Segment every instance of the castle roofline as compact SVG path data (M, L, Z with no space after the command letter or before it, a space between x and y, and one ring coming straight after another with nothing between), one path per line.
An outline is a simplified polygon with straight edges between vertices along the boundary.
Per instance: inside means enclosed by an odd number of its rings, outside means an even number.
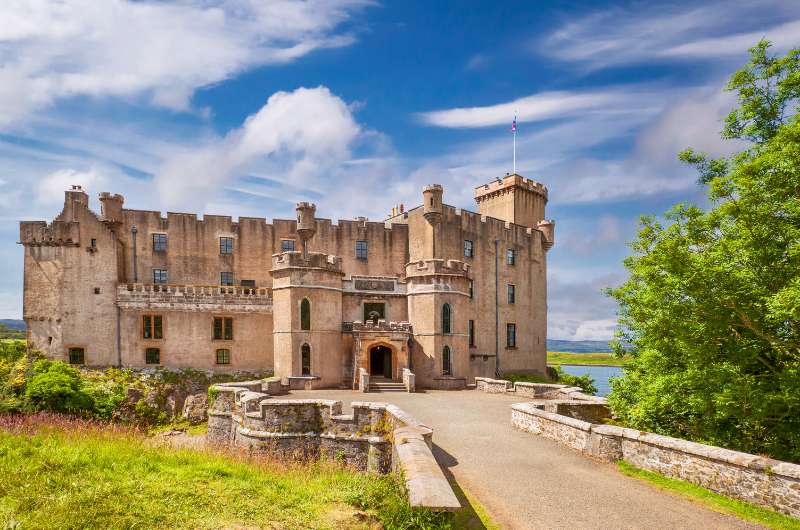
M474 197L477 203L489 196L510 189L517 187L543 196L547 201L548 193L547 187L542 184L531 179L526 178L516 173L513 173L501 178L496 179L488 183L474 187Z

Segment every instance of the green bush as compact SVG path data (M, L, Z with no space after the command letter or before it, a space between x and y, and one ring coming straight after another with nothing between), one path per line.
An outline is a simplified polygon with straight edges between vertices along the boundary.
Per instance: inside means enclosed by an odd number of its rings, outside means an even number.
M25 396L35 409L60 412L77 413L92 412L94 408L93 398L83 391L83 382L78 370L60 361L39 360L33 363L33 375L26 385Z
M594 383L595 381L587 374L580 376L574 375L564 372L561 366L553 366L558 375L558 381L560 384L564 384L581 388L584 393L590 395L594 395L597 393L597 389Z

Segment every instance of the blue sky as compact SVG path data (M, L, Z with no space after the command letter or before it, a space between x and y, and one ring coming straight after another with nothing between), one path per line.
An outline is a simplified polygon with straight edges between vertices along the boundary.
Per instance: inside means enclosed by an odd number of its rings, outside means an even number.
M721 119L736 101L722 90L728 75L747 60L746 49L763 36L775 42L776 53L800 45L800 2L774 0L699 2L374 2L359 0L204 0L160 1L35 0L0 3L0 318L21 318L22 250L17 243L19 220L50 219L59 212L65 187L83 183L95 202L100 190L122 193L131 208L290 218L295 201L314 200L320 216L338 219L364 215L381 220L395 203L417 204L423 184L441 182L447 203L473 210L472 187L511 171L510 120L518 110L518 172L550 187L548 215L557 221L557 244L549 255L549 327L551 339L604 339L612 335L615 307L600 291L625 279L621 263L641 214L660 214L677 201L704 202L693 171L678 164L674 154L689 145L722 156L741 147L718 139Z

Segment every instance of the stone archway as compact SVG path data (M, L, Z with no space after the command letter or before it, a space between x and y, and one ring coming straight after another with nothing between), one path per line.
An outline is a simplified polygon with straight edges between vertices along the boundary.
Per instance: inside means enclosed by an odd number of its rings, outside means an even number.
M392 348L383 344L378 344L369 348L369 372L371 377L384 377L391 380L393 376L393 352Z

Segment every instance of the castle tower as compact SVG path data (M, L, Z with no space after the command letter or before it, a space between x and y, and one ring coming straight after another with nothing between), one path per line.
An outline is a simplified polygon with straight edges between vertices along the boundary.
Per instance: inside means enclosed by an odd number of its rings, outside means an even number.
M123 223L123 207L124 199L122 195L116 194L112 194L108 192L102 192L99 197L101 205L101 220L108 225L112 230L116 230L117 227Z
M298 203L297 208L297 234L303 245L302 252L293 251L274 254L271 273L273 281L273 318L274 374L295 388L333 387L341 385L343 364L341 343L342 323L342 267L340 257L308 251L305 243L314 235L316 228L314 217L315 205L308 203Z
M546 205L548 198L548 190L544 185L516 174L512 174L486 184L476 187L474 194L480 214L500 219L531 228L537 228L538 223L544 219Z
M459 260L425 259L406 264L407 291L409 318L417 345L412 362L417 379L417 385L433 388L458 388L466 382L460 379L469 377L468 315L469 291L469 265Z
M443 194L443 187L438 184L430 184L423 189L423 216L429 226L426 231L424 256L432 258L438 257L437 252L437 240L440 236L440 226L443 216L443 204L442 200Z

